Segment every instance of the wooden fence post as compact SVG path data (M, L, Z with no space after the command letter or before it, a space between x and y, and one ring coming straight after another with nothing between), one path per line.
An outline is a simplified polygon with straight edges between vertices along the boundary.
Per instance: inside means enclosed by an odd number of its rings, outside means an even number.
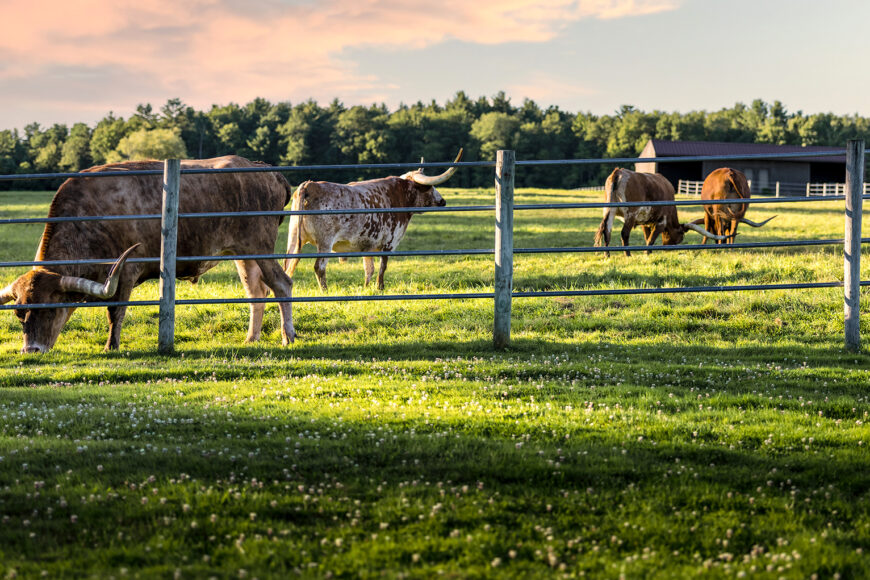
M174 351L176 269L180 172L180 159L167 159L164 166L161 231L161 253L159 291L159 310L158 353L163 354L170 354Z
M495 348L506 348L510 341L513 256L513 220L515 152L510 150L499 150L497 154L495 184L495 269L494 292L494 324L493 339Z
M860 351L860 332L859 327L860 303L860 267L862 207L863 203L864 159L865 144L863 140L849 140L847 144L846 167L845 220L844 262L844 286L845 346L848 351Z

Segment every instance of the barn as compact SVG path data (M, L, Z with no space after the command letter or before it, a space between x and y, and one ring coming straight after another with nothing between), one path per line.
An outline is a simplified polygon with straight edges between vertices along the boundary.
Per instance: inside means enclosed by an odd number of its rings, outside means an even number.
M680 161L660 163L654 162L635 164L636 171L661 173L671 181L676 189L680 180L687 181L701 181L716 168L727 166L742 170L752 183L753 192L772 191L777 182L802 188L808 183L831 182L842 183L845 179L845 155L829 157L805 157L790 159L715 161ZM639 158L670 158L731 155L770 155L794 153L842 151L843 148L815 146L773 145L769 144L712 142L672 141L652 139L647 142Z

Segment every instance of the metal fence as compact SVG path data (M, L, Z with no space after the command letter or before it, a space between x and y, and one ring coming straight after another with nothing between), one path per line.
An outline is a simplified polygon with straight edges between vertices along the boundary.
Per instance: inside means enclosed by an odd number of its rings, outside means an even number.
M776 197L785 196L803 196L807 197L818 196L841 196L845 195L846 184L834 182L783 182L777 181L759 189L762 191L752 191L758 194L771 194ZM701 195L703 181L678 180L677 194L688 195ZM870 183L863 183L863 195L870 195ZM753 186L753 180L748 180L751 191Z
M498 151L496 162L423 163L422 167L495 167L495 205L424 208L362 208L354 210L270 211L227 213L178 213L178 195L183 186L182 175L203 173L291 172L342 169L414 169L422 165L417 163L260 167L213 169L181 169L179 160L167 160L163 170L11 175L0 175L0 180L26 179L91 178L163 174L163 209L162 214L0 219L0 224L45 223L68 221L127 220L161 219L163 238L161 258L131 258L130 262L161 262L160 301L111 301L76 303L76 307L141 306L159 306L158 351L173 352L175 305L295 302L380 301L434 299L488 299L494 301L493 342L499 348L510 343L511 302L513 298L606 295L714 292L844 287L845 345L848 350L859 349L859 287L870 283L860 281L860 245L870 240L860 238L863 197L864 141L850 141L847 145L847 179L844 195L748 199L743 203L782 203L845 200L845 238L839 239L697 245L643 247L653 251L698 250L735 250L748 248L844 245L844 281L790 284L764 284L742 285L517 292L513 290L513 254L602 252L614 249L595 247L513 248L513 216L515 211L562 208L567 209L671 205L676 206L725 203L729 201L601 202L514 205L514 175L517 168L542 165L565 165L622 164L642 162L709 161L785 158L826 155L817 152L768 155L701 156L689 158L636 159L632 158L515 161L514 151ZM235 298L175 300L175 263L183 261L221 261L226 260L337 257L423 256L430 255L494 255L494 292L347 296L315 296L284 298ZM486 211L495 213L495 247L490 249L357 252L217 256L175 256L175 241L178 220L236 216L296 215L382 213L406 213L411 210L416 213ZM107 260L83 259L76 260L0 262L0 267L55 266L78 264L104 264ZM68 303L0 305L0 310L69 307Z

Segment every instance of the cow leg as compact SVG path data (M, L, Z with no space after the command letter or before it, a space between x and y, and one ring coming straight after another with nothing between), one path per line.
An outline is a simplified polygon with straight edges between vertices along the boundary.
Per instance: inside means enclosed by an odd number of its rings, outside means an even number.
M326 266L328 262L328 258L317 258L314 262L314 271L319 284L322 290L325 291L327 290L327 285L325 276L326 270ZM318 252L322 252L319 249Z
M377 280L378 284L378 290L384 290L384 275L387 267L388 257L385 255L380 257L380 265L379 272ZM390 249L385 249L385 251L393 251Z
M292 281L282 269L276 261L267 259L260 259L255 261L259 268L263 282L269 287L277 298L292 298ZM286 346L294 341L296 336L292 318L292 304L289 302L279 302L278 304L282 322L281 333L282 331L282 344Z
M120 337L122 324L126 314L127 306L113 306L107 308L107 316L109 324L109 335L105 347L105 351L118 350L120 346ZM121 280L116 297L119 302L128 302L138 275L134 278L126 278Z
M629 245L629 239L631 231L635 225L635 218L626 218L621 232L621 237L623 244L623 246L627 248ZM627 256L631 256L630 251L626 249L624 254Z
M739 221L737 218L732 218L730 225L730 230L727 234L732 237L727 238L726 243L731 244L735 243L735 238Z
M326 268L329 258L324 257L315 259L314 264L314 272L320 286L323 291L327 291L326 274ZM333 242L329 241L328 243L317 243L317 253L328 253L332 251Z
M662 230L659 224L651 227L647 226L644 227L644 231L646 238L646 242L648 246L652 246L656 244L655 243ZM647 255L652 253L650 250L646 250Z
M645 224L642 228L645 242L647 246L653 245L651 243L652 236L655 230L654 227L649 226ZM645 252L647 255L651 254L651 251L647 249Z
M252 260L236 260L235 263L240 279L246 292L246 296L250 298L264 298L268 296L269 289L262 279L262 273L256 262ZM259 341L261 335L262 323L265 307L265 303L249 303L250 316L249 319L249 327L246 339L247 343Z
M725 219L722 216L718 215L716 217L716 233L719 235L728 235L728 228L726 225ZM726 243L726 240L717 240L717 244L722 244Z
M704 228L708 231L714 234L718 234L715 229L714 217L710 214L705 212L704 221ZM702 245L707 243L709 239L707 236L703 236Z
M364 285L368 286L374 272L374 261L372 257L363 257L364 270L365 274L365 281Z
M105 348L106 351L118 350L120 345L120 334L122 323L126 313L126 306L115 306L107 308L107 315L109 323L109 336ZM127 298L119 298L119 300L127 301Z

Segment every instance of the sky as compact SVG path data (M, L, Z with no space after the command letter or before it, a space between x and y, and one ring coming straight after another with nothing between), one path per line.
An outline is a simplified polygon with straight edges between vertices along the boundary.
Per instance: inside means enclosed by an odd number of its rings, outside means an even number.
M402 103L447 101L461 90L474 99L504 91L517 106L529 97L543 107L554 105L567 111L609 114L627 104L646 111L713 111L758 99L782 101L790 112L870 115L870 73L866 64L866 23L870 21L870 0L442 0L438 2L409 0L0 0L0 129L22 128L29 123L95 123L110 112L128 118L139 104L150 103L157 109L172 97L200 110L231 103L245 104L257 97L294 103L313 99L324 105L337 98L346 105L385 103L391 110Z

